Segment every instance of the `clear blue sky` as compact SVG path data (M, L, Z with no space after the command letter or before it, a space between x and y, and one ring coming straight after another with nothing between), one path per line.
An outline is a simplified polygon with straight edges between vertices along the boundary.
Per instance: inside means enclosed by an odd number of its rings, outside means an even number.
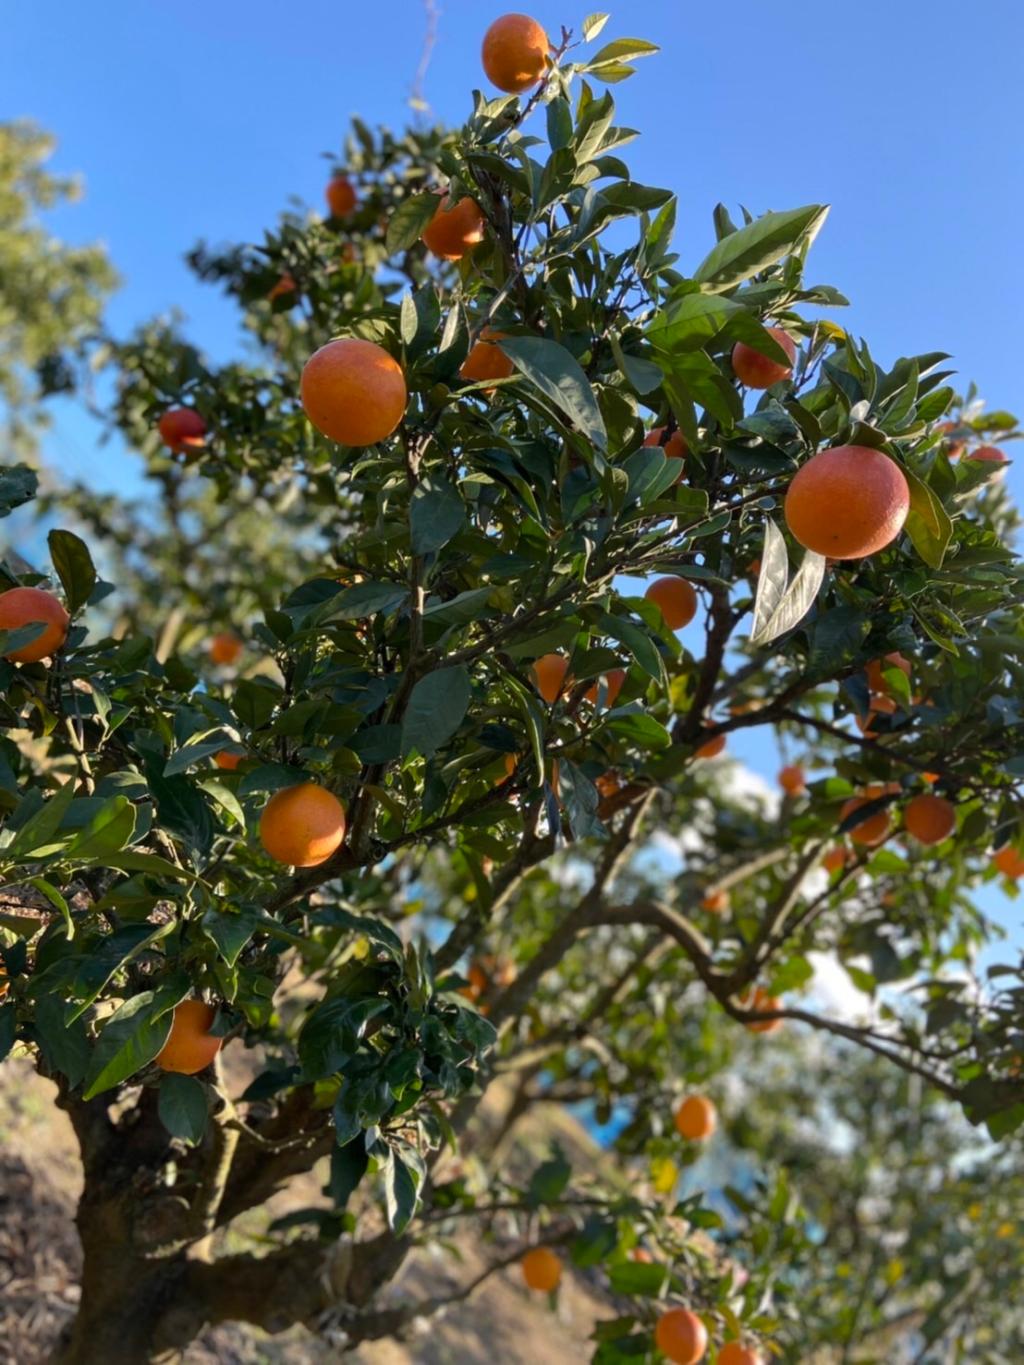
M834 208L811 256L813 280L835 284L853 301L840 320L869 341L882 362L918 351L948 349L964 381L975 378L990 405L1024 410L1019 328L1024 296L1021 243L1024 12L1019 0L859 0L846 6L809 0L733 0L732 4L633 0L616 8L602 38L639 35L663 47L631 81L614 88L622 122L643 131L626 154L636 179L673 188L681 201L677 242L684 267L697 265L712 241L710 213L717 200L758 212L826 200ZM189 316L192 336L216 357L229 356L238 340L233 312L214 289L194 283L181 256L200 236L215 242L255 240L293 194L320 208L326 165L320 153L338 150L351 113L399 127L423 45L427 14L422 0L186 3L108 0L100 7L52 0L6 7L0 51L0 117L31 115L59 136L58 169L82 171L88 184L85 202L54 215L54 230L72 240L104 239L126 283L110 309L113 327L122 331L150 314L179 307ZM454 123L466 116L472 85L480 83L479 40L501 5L439 0L438 33L424 88L435 116ZM50 459L108 482L123 474L107 453L97 459L90 428L66 417L53 436ZM598 5L539 0L528 8L554 34ZM777 765L773 749L755 742L749 759L769 776ZM1010 479L1024 493L1024 458Z

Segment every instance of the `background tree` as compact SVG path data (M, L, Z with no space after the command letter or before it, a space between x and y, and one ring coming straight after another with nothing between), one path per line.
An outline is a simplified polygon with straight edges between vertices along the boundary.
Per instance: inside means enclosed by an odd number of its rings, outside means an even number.
M305 1323L348 1345L396 1333L473 1291L475 1280L417 1303L381 1295L413 1247L471 1222L491 1253L486 1275L520 1260L531 1288L553 1289L564 1257L605 1281L617 1307L595 1342L595 1360L700 1359L706 1337L724 1365L766 1345L798 1361L840 1324L852 1349L892 1322L874 1259L840 1255L843 1228L826 1192L807 1185L808 1226L786 1175L767 1172L722 1214L695 1191L676 1198L677 1173L715 1128L708 1097L739 1038L765 1052L788 1025L863 1049L908 1109L944 1095L935 1131L952 1134L954 1105L1002 1139L1024 1120L1018 966L1007 964L983 990L969 968L993 931L968 894L980 880L1020 876L1020 591L990 435L1015 436L1014 419L958 402L939 352L880 367L866 345L814 314L843 304L834 288L804 283L805 258L827 212L816 205L734 221L719 205L709 254L685 274L672 250L673 196L630 179L609 93L653 47L635 38L586 47L515 21L492 30L484 63L491 80L524 93L476 100L464 128L392 138L357 125L329 189L326 223L287 218L257 251L195 252L195 266L239 298L258 353L217 370L162 324L113 349L119 384L112 416L162 491L156 519L76 493L76 510L117 581L100 582L85 541L61 529L49 541L64 599L41 636L39 596L0 597L4 696L2 874L20 901L0 918L5 975L0 1050L24 1050L55 1083L83 1148L83 1303L56 1360L149 1359L183 1349L207 1322ZM480 1100L492 1086L505 1096L504 1132L540 1098L583 1100L623 1117L620 1171L576 1175L557 1154L524 1178L500 1166ZM777 809L738 799L716 758L729 734L770 725L800 762ZM274 1248L230 1248L220 1231L326 1155L332 1208L289 1223ZM962 1332L956 1265L945 1260L900 1295L921 1361ZM816 951L835 955L873 1003L870 1019L856 1025L802 999ZM834 1200L867 1197L842 1149L798 1152L787 1161L842 1166ZM688 849L684 874L667 879L656 836L670 832ZM247 1088L219 1066L222 1040L255 1064ZM858 1277L861 1308L830 1292L846 1263ZM815 1278L813 1241L824 1226L832 1271ZM930 1168L951 1175L949 1152L937 1138ZM862 1084L848 1049L834 1063Z

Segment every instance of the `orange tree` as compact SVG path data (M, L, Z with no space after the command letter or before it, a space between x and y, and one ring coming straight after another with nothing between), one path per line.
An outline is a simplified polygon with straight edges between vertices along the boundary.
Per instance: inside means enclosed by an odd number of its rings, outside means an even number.
M604 16L592 16L578 41L563 31L536 82L534 25L511 24L491 37L487 70L525 93L476 98L462 129L379 136L357 123L331 182L325 221L288 217L258 248L194 254L196 268L238 298L258 353L217 369L164 326L110 347L119 378L112 417L161 491L155 519L76 490L78 529L50 532L53 578L25 572L0 599L4 682L0 854L9 903L1 917L0 1053L26 1054L55 1084L82 1146L82 1306L55 1360L150 1359L181 1349L208 1323L309 1324L347 1345L399 1332L473 1291L477 1279L418 1302L381 1294L414 1246L471 1227L487 1252L486 1276L522 1259L528 1285L552 1289L566 1260L605 1283L615 1310L598 1331L595 1360L802 1357L807 1235L783 1178L722 1215L696 1194L675 1198L677 1172L715 1127L709 1098L736 1042L772 1050L794 1031L858 1046L1005 1138L1024 1120L1018 968L998 966L982 990L971 965L995 931L969 899L971 886L1021 875L1020 587L1008 539L1017 523L996 468L1016 423L955 395L938 352L884 367L829 317L843 296L804 280L805 259L827 211L816 205L736 221L719 205L709 253L684 270L672 249L673 195L630 179L610 93L652 46L634 38L597 43ZM480 1098L503 1095L505 1131L538 1099L582 1100L623 1119L621 1178L576 1175L557 1154L523 1179L496 1160ZM220 1232L325 1157L330 1205L276 1230L276 1246L227 1250ZM720 751L737 731L770 727L787 745L786 800L771 809L740 799ZM858 1024L805 1000L816 951L840 961L872 1004ZM684 873L665 875L666 836L686 850Z

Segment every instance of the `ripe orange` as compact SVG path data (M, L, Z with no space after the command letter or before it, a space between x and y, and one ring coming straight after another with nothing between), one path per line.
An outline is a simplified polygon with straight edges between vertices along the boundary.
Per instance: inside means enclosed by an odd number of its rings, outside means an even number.
M891 826L889 809L883 808L864 819L846 832L853 843L868 847L874 847L884 842L890 831ZM869 787L861 797L853 797L846 801L840 810L840 823L844 822L847 818L885 793L882 787Z
M700 1318L688 1310L677 1308L666 1311L659 1317L655 1330L655 1345L673 1365L696 1365L705 1355L708 1343L707 1332Z
M1005 844L993 856L993 865L1005 876L1015 881L1024 875L1024 856L1011 844Z
M214 761L217 767L223 770L231 771L235 771L239 766L243 760L243 755L232 753L226 750L217 752L214 756Z
M740 1341L733 1341L724 1344L718 1352L716 1365L763 1365L763 1359L760 1353L752 1348L744 1347Z
M888 695L891 691L891 687L886 681L884 674L885 670L897 668L909 679L911 675L912 667L910 662L899 652L890 652L881 659L872 660L865 666L870 691L877 694Z
M919 842L927 846L938 844L953 834L956 828L956 813L954 805L950 801L930 793L916 795L908 804L904 813L904 822L907 832Z
M655 603L659 608L666 625L673 631L681 629L692 621L697 612L697 597L694 589L688 580L675 576L668 576L657 579L648 586L644 597Z
M525 1253L521 1261L521 1267L524 1280L528 1288L547 1293L553 1292L559 1285L562 1273L562 1263L560 1258L550 1247L536 1247Z
M740 997L740 1004L751 1011L766 1012L776 1011L782 1008L782 1003L778 997L770 996L761 986L755 986L752 991ZM782 1029L784 1022L783 1018L777 1018L750 1022L745 1024L748 1031L760 1034L770 1034Z
M652 1264L654 1259L650 1251L642 1247L634 1247L629 1254L631 1260L637 1263Z
M732 354L732 366L737 379L749 388L764 389L791 376L792 368L775 361L740 341L734 346ZM787 354L792 362L796 354L796 345L780 327L770 327L766 329Z
M604 705L610 708L614 705L626 678L626 669L613 669L596 681L584 695L585 699L594 706L598 705L603 681Z
M607 799L617 794L622 788L622 780L616 772L610 770L595 779L594 785L601 797Z
M513 361L493 342L504 337L504 333L485 327L469 352L459 371L460 377L470 382L481 382L509 378L514 371ZM488 394L495 390L486 390Z
M228 666L237 662L243 651L243 643L237 636L229 632L223 632L215 635L210 641L209 650L211 661L218 666Z
M908 482L896 463L876 448L846 445L819 452L798 470L785 497L784 516L794 538L807 549L837 559L860 559L878 552L898 538L910 509Z
M342 843L346 828L345 807L333 794L315 783L306 782L278 791L269 801L260 818L259 832L263 849L275 861L297 867L309 867L319 865L328 859Z
M822 858L822 866L830 873L842 870L846 866L847 858L846 849L838 845L828 850Z
M701 759L710 759L722 753L726 746L726 737L723 733L708 740L697 748L694 757Z
M198 999L186 999L175 1007L168 1037L155 1059L155 1064L165 1071L188 1075L193 1075L203 1070L213 1062L222 1044L222 1038L210 1036L209 1031L216 1014L213 1007Z
M932 785L939 781L941 774L933 772L922 772L921 775L922 780L930 785Z
M44 625L44 630L28 643L5 654L4 658L17 663L35 663L51 655L61 648L67 637L70 619L63 605L53 594L35 587L15 587L0 594L0 630L14 631L26 626L39 623Z
M780 771L778 777L779 785L787 795L795 797L804 794L806 790L805 773L799 765L786 765Z
M659 427L651 430L643 442L645 447L660 447L667 459L677 461L679 466L675 482L680 483L685 476L685 457L688 453L688 446L681 433L677 429L664 441L665 427Z
M158 432L165 445L174 453L189 453L199 450L205 445L206 423L199 413L187 408L174 408L165 412L158 421Z
M989 445L984 445L968 453L965 458L969 460L997 464L1007 463L1007 457L1000 448Z
M497 786L513 776L516 770L518 760L516 755L511 753L506 753L503 758L504 772L494 781L493 785Z
M572 679L566 677L568 666L568 659L560 653L554 652L540 657L533 663L532 668L536 687L545 702L552 704L556 701L565 689L571 686Z
M485 35L482 48L482 64L488 79L501 90L510 93L520 93L537 84L544 75L548 65L549 42L544 29L534 20L526 15L511 13L494 20Z
M384 440L395 430L403 418L408 398L405 379L401 368L388 352L374 343L358 338L344 338L327 343L313 354L304 367L301 379L301 400L308 418L321 433L340 444L362 447Z
M728 890L711 890L702 898L701 907L705 912L716 914L724 913L729 909L731 901Z
M706 1097L698 1095L690 1095L683 1100L674 1114L674 1124L678 1133L689 1141L702 1142L707 1140L716 1132L717 1122L717 1112L714 1103Z
M325 196L331 217L338 218L345 217L354 211L358 204L358 196L355 189L344 174L335 174L328 183L325 192Z
M436 256L449 260L458 260L484 239L485 218L478 204L471 197L464 197L451 207L449 195L443 195L433 216L421 235L424 245Z
M272 302L279 298L296 292L297 284L290 273L284 272L279 278L268 293L267 298Z

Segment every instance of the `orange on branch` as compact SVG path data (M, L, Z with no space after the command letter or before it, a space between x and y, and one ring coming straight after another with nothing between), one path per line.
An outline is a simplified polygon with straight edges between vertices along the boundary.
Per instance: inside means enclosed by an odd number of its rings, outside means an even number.
M847 864L847 852L845 848L837 845L828 850L822 858L822 866L830 873L842 870Z
M1016 881L1024 875L1024 856L1011 844L1006 844L995 853L992 860L994 866L1005 876Z
M485 219L479 205L470 197L464 197L451 207L449 195L443 195L433 216L421 234L422 242L432 254L447 260L458 260L484 239ZM504 358L500 348L494 347L495 351ZM487 375L482 377L504 377Z
M374 343L358 338L342 338L328 343L315 352L306 363L301 376L301 400L307 417L321 433L340 444L362 447L384 440L398 427L404 415L408 397L404 374L400 366L388 352Z
M230 771L235 771L243 761L244 755L237 754L226 750L218 751L214 756L214 761L217 767L223 770Z
M799 765L786 765L780 771L778 777L779 785L787 795L794 797L804 794L806 790L805 772Z
M235 634L228 632L222 632L215 635L211 640L209 646L209 653L211 661L218 666L229 666L237 662L243 651L243 643Z
M562 1260L550 1247L536 1247L525 1253L520 1262L523 1278L528 1288L541 1292L550 1293L557 1289L562 1276Z
M860 559L878 552L898 538L910 508L909 485L898 465L881 451L868 447L845 445L817 453L796 472L785 497L784 514L789 529L799 543L813 552L838 559Z
M33 640L4 654L7 661L19 663L35 663L53 654L62 647L66 639L70 623L70 618L62 603L51 593L36 587L16 587L0 593L0 630L13 631L32 625L41 624L45 628Z
M927 846L938 844L953 834L956 828L956 812L953 803L930 792L913 797L904 811L904 824L907 832L919 842Z
M158 432L165 445L174 453L189 453L204 448L207 428L204 420L197 411L187 408L174 408L163 413L158 422Z
M685 457L689 453L688 446L681 433L677 428L665 441L664 437L665 427L659 427L651 430L643 442L644 446L651 448L660 447L667 459L677 462L679 467L674 483L680 483L685 477Z
M723 1345L717 1355L716 1365L763 1365L763 1358L759 1352L752 1348L744 1347L740 1341L732 1341Z
M875 694L886 695L890 694L892 689L885 677L885 671L897 668L909 679L912 671L911 663L900 652L890 652L881 659L872 660L866 666L866 672L870 691Z
M737 379L751 389L764 389L791 376L792 368L774 360L742 342L737 342L732 351L732 366ZM796 354L796 345L780 327L768 327L767 331L793 361Z
M552 705L566 689L571 686L572 678L567 678L568 664L568 657L556 652L552 652L537 659L532 665L532 671L537 689L544 701Z
M706 741L697 748L694 757L700 759L709 759L717 756L724 751L727 742L725 734L720 734Z
M725 913L730 908L731 900L728 890L716 889L706 893L701 901L701 909L709 913L718 914Z
M883 808L867 816L847 831L850 841L865 847L874 847L884 842L890 831L891 825L890 814L888 808ZM840 811L840 823L845 822L847 818L863 808L871 804L886 793L886 788L880 787L868 787L862 796L851 798L845 802Z
M499 89L507 93L521 93L538 83L544 76L548 67L549 40L542 26L529 16L512 12L495 20L487 30L482 44L482 62L484 71L490 81Z
M602 703L609 708L614 705L626 678L626 669L613 669L596 681L584 694L584 698L594 706L598 705L602 690L604 694Z
M717 1112L714 1103L705 1096L692 1095L685 1098L677 1108L674 1115L674 1125L678 1133L689 1141L702 1142L711 1138L717 1129Z
M266 853L277 862L297 867L312 867L325 862L340 846L345 836L346 818L344 805L329 791L315 783L305 782L279 791L270 799L260 818L259 831L261 843Z
M769 994L760 986L755 986L753 990L740 997L739 1003L748 1010L766 1013L780 1010L782 1006L780 999ZM750 1033L769 1034L779 1031L783 1027L784 1021L781 1017L748 1022L744 1025Z
M964 458L968 460L999 465L1007 463L1007 456L1000 448L990 445L983 445L968 453Z
M698 602L696 593L689 580L676 576L666 576L657 579L649 585L644 595L646 599L651 601L657 605L667 626L673 631L678 631L691 622L696 614Z
M211 1064L219 1051L223 1040L210 1034L209 1030L217 1014L213 1007L198 999L186 999L175 1007L168 1037L155 1059L156 1065L165 1071L193 1076Z
M347 216L355 210L359 202L357 192L346 176L342 174L335 174L328 183L325 190L325 196L329 211L331 217L339 219Z
M495 342L507 334L485 327L469 352L459 371L460 377L469 382L483 382L508 378L514 373L514 366L511 360ZM492 394L493 389L485 391Z
M674 1365L695 1365L704 1358L708 1343L707 1332L701 1319L695 1314L685 1309L675 1308L664 1312L658 1319L655 1329L655 1343L658 1349Z

